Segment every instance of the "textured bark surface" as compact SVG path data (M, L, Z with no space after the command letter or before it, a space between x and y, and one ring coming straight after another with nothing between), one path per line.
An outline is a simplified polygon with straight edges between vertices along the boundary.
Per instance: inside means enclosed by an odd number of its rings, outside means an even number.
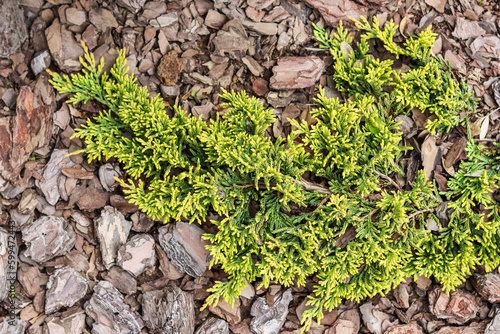
M25 334L26 321L16 318L13 323L12 325L5 321L1 323L0 324L0 333L13 334Z
M61 196L61 190L59 186L60 182L60 178L65 176L62 173L63 166L67 168L75 165L67 155L69 154L69 150L63 149L60 150L56 149L51 154L50 159L43 169L42 174L43 178L40 180L36 180L36 184L40 189L48 204L55 205Z
M277 90L288 89L306 88L315 85L323 72L325 65L323 61L319 57L313 56L309 56L307 57L285 57L278 60L278 65L272 68L274 75L270 79L270 87Z
M489 273L485 275L474 274L472 279L472 283L480 295L491 303L494 304L500 302L500 274L493 273Z
M17 99L16 115L0 118L0 176L8 180L14 180L20 178L20 173L25 163L27 162L33 151L48 144L52 133L52 116L53 108L44 103L40 92L34 92L29 86L22 86Z
M85 303L85 313L95 321L92 326L92 333L119 333L138 334L145 325L137 312L131 310L129 305L126 304L122 295L112 284L106 281L100 281L94 288L94 292L91 299Z
M274 299L274 304L271 308L266 302L266 298L260 297L252 304L251 313L253 317L250 324L250 328L254 333L269 334L278 334L286 319L286 317L289 311L288 306L293 299L292 290L288 288L288 290L277 293Z
M193 295L183 291L176 286L172 285L162 290L151 291L143 293L143 301L142 305L144 322L147 327L154 330L162 334L190 334L194 333L194 325L195 317Z
M8 293L11 283L10 278L15 279L15 275L11 274L17 272L17 261L9 263L9 245L13 246L13 254L16 259L17 257L17 251L18 251L16 239L14 238L9 238L9 233L4 229L0 227L0 301L4 300L8 297Z
M488 315L493 317L493 319L486 327L484 334L495 334L500 333L500 308L496 308Z
M117 209L107 205L101 213L101 217L97 221L97 235L100 240L103 263L108 270L114 263L120 247L125 244L132 226L132 222L126 220L122 213L117 210Z
M177 222L171 233L166 226L159 229L159 240L160 244L167 254L169 258L179 271L195 277L202 276L208 267L209 263L208 259L209 255L209 251L204 247L210 243L201 238L204 233L202 229L194 225L181 222Z
M470 293L460 290L452 291L449 296L438 286L429 293L429 299L430 309L432 313L441 319L445 319L452 324L463 324L471 319L473 319L478 311L478 300L476 296Z
M88 281L80 274L70 267L64 267L56 270L50 277L47 285L45 309L45 314L50 314L55 312L64 307L71 307L86 295L88 286Z
M151 268L156 264L155 247L155 242L152 236L148 234L137 234L130 239L125 245L120 248L117 259L117 264L125 270L136 277L142 273L147 269Z
M65 255L75 244L76 240L76 235L73 229L64 218L52 216L45 216L32 223L29 227L22 231L22 238L28 248L24 251L24 255L39 263L47 261L57 256Z
M348 16L355 17L353 18L358 19L362 16L366 17L368 12L368 8L364 5L357 4L356 2L348 0L339 1L323 0L306 0L304 1L319 11L326 22L330 25L336 27L341 19L345 23L350 24L351 21L348 18Z
M85 313L80 309L74 313L70 315L66 315L59 317L51 316L46 319L46 325L47 333L50 334L82 333L85 326Z
M79 43L77 43L73 35L61 26L59 18L53 21L52 25L45 30L45 32L50 52L55 61L61 70L68 72L79 71L82 67L78 59L78 58L83 55L83 50Z
M229 329L228 324L225 320L215 318L211 318L207 320L196 330L195 334L229 334Z
M0 3L0 57L8 58L12 53L16 52L28 36L27 32L25 19L23 11L19 5L21 1L17 0L2 0Z

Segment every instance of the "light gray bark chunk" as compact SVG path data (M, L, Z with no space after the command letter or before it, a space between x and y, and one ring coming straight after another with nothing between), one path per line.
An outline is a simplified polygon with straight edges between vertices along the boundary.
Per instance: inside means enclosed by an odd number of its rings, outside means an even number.
M254 334L278 334L286 319L288 312L288 305L293 300L291 288L283 292L278 292L274 298L274 306L269 308L264 297L259 297L253 304L251 310L251 314L253 317L250 324L250 328Z
M194 319L195 315L194 308L194 303L192 294L185 292L176 286L172 285L162 290L150 291L144 293L142 306L143 310L143 318L145 323L148 328L159 331L162 334L189 334L194 333Z
M66 254L75 244L76 240L76 235L73 229L65 219L53 216L45 216L32 223L29 227L22 231L22 238L28 248L24 251L24 255L39 263L45 262L55 257Z
M478 22L470 21L463 18L458 17L455 28L452 34L454 37L465 40L470 38L477 37L481 36L481 35L485 34L485 30L481 28Z
M50 66L51 62L51 57L48 51L44 49L44 51L33 58L30 64L35 76L44 71Z
M6 317L2 320L4 320L0 325L0 334L23 334L25 333L26 321L16 318L12 320L10 318ZM11 321L12 325L8 323Z
M132 226L132 222L126 220L122 213L121 213L116 209L110 206L106 206L101 212L101 216L97 221L97 234L101 247L102 260L105 267L109 269L115 262L119 248L125 244Z
M27 37L27 31L25 19L23 11L19 5L19 0L5 0L0 3L0 57L7 58L18 50Z
M66 156L69 152L67 149L56 149L52 152L49 163L44 167L42 175L43 177L42 181L36 180L37 187L41 190L47 201L50 205L55 205L58 201L60 197L58 186L58 180L62 173L62 168L69 168L75 165L70 159L70 158Z
M63 307L70 307L84 297L87 291L88 285L88 281L80 274L70 267L64 267L56 270L50 277L47 286L45 309L45 313L48 314L54 313Z
M159 229L159 240L160 244L165 251L172 262L181 273L186 273L194 277L200 277L207 270L209 263L209 251L204 247L210 243L202 238L204 231L196 225L178 222L171 233L166 226Z
M155 242L152 236L148 234L139 234L132 237L125 245L121 247L118 253L117 264L124 269L136 277L142 273L147 269L151 268L156 264L155 247Z
M145 5L146 1L147 0L118 0L117 3L117 4L130 10L131 12L136 13Z
M490 312L489 316L494 318L491 321L487 326L484 333L487 334L500 334L500 308L495 308Z
M131 310L129 305L127 305L119 291L110 283L106 281L100 281L94 288L94 293L89 301L85 303L85 313L95 321L92 327L92 333L136 334L140 333L144 325L142 320L137 312Z
M83 333L85 326L85 313L81 309L75 313L68 316L62 317L49 317L46 321L46 334L78 334Z
M108 163L104 165L102 165L99 169L99 179L101 183L101 184L106 191L110 192L115 190L117 183L118 182L114 179L115 177L120 178L122 177L122 173L119 167L117 166L113 166L112 164Z
M229 327L227 322L221 319L215 318L211 318L207 320L198 328L198 330L194 333L197 334L229 334Z

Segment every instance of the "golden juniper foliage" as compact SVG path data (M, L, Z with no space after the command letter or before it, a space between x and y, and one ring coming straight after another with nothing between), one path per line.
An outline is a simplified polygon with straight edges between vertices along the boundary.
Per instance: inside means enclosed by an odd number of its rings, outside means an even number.
M164 104L159 96L150 98L146 88L138 88L135 77L126 74L125 50L121 51L109 75L103 72L103 61L96 65L94 57L85 47L82 73L68 77L53 73L51 82L60 93L73 93L70 104L95 99L106 108L95 119L91 119L74 134L86 142L85 152L90 160L116 158L132 178L120 181L128 199L148 215L157 218L204 222L209 213L214 212L221 216L221 221L213 221L219 232L203 236L210 241L211 265L219 265L228 275L228 279L214 283L205 305L217 303L221 298L231 304L248 282L259 280L267 287L270 283L305 285L307 278L315 274L318 280L302 318L303 330L308 329L314 319L321 321L324 309L331 310L346 297L358 301L365 297L387 292L409 277L417 275L435 276L447 291L462 283L466 274L477 265L483 265L489 271L500 263L499 204L490 196L493 189L498 187L499 154L486 153L471 140L467 148L470 158L448 183L447 202L443 201L421 170L413 181L403 189L390 179L396 172L405 175L403 155L408 148L401 146L402 136L393 117L417 107L434 115L426 126L432 131L445 131L462 123L458 113L474 110L474 100L464 87L452 79L441 58L432 57L430 50L435 37L430 28L399 46L392 40L397 27L391 22L381 31L376 20L372 25L364 20L355 24L366 32L354 52L347 31L340 26L331 39L325 31L315 27L315 34L322 47L329 48L334 58L335 82L350 98L343 101L326 97L322 88L316 100L319 107L312 112L316 124L292 121L297 129L286 139L279 138L274 142L263 133L276 121L272 111L264 108L258 100L243 93L225 92L221 95L229 112L208 124L175 107L173 118L166 115ZM409 60L410 71L402 73L392 70L393 60L378 60L370 55L367 41L370 37L379 39L390 53ZM432 219L439 227L439 232L432 232L425 227ZM481 205L489 211L488 217L480 211ZM302 178L306 171L311 175L307 180Z
M386 110L390 110L396 115L409 113L413 108L417 108L422 112L428 111L432 115L425 127L433 133L448 131L452 128L462 123L459 112L466 111L475 111L475 104L465 82L460 83L452 79L449 71L444 70L445 64L441 56L432 57L431 50L437 34L433 33L430 26L417 37L409 37L402 47L394 42L393 37L398 28L392 21L380 29L378 20L374 16L372 25L364 18L354 22L358 28L365 31L354 52L351 46L352 38L340 23L334 38L330 38L325 30L320 29L315 26L314 33L322 48L329 48L334 59L334 79L337 89L342 92L347 92L349 96L370 95L383 104ZM393 59L379 60L369 54L368 39L377 39L381 41L384 48L398 60L401 56L411 59L410 67L406 70L394 70L392 67L394 63ZM392 92L388 89L392 85Z

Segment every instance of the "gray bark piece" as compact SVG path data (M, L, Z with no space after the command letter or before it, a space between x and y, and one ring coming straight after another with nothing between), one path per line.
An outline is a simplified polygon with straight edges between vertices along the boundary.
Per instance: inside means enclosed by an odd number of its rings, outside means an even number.
M9 238L9 233L4 229L0 227L0 301L5 300L8 296L8 291L11 283L8 279L15 279L17 270L17 261L11 262L9 265L9 245L13 251L14 258L17 259L17 250L18 252L17 242L15 238ZM15 274L8 274L13 273Z
M61 70L68 72L78 71L83 67L79 61L79 57L84 55L84 51L80 44L76 41L72 32L66 29L65 25L60 23L60 21L57 17L45 31L48 47L52 57Z
M194 333L194 316L195 318L193 295L183 291L176 286L172 285L162 290L150 291L144 293L142 306L143 310L143 318L146 325L149 329L157 330L162 334L189 334Z
M119 248L125 244L132 226L132 222L126 220L122 213L120 213L117 209L107 205L101 212L101 216L97 221L97 234L101 247L102 260L105 267L109 269L115 262Z
M197 334L229 334L229 327L227 322L221 319L215 318L211 318L207 320L198 328L198 330L194 333Z
M22 231L22 238L28 248L24 251L24 255L39 263L45 262L55 257L66 254L75 244L76 240L76 235L73 229L65 219L53 216L45 216L33 222L32 224Z
M106 273L108 274L103 275L103 279L109 282L114 286L121 292L127 295L129 294L133 294L137 292L137 283L133 276L123 269L118 266L114 266Z
M168 227L166 226L159 229L159 242L176 268L182 273L186 273L194 277L200 277L207 270L209 263L209 251L204 247L210 243L200 237L205 233L202 229L192 224L177 222L172 232L168 232Z
M103 32L110 28L118 28L118 23L112 12L107 9L100 7L94 7L89 12L89 21L99 30Z
M52 152L49 163L44 167L42 175L44 182L37 180L35 182L37 187L41 190L45 197L47 201L50 205L55 205L60 198L60 194L58 188L58 180L60 175L62 175L62 168L68 168L72 167L76 164L71 161L69 157L65 156L70 152L66 149L56 149Z
M25 292L27 297L32 298L38 293L46 288L42 288L42 285L46 285L48 281L48 275L42 274L39 268L35 266L31 266L22 262L18 265L17 275L17 279L20 284Z
M11 211L11 218L14 222L14 230L17 232L21 231L29 224L33 221L34 217L34 211L38 203L35 192L31 189L28 189L23 192L23 194L19 204L17 208Z
M101 183L101 184L106 191L110 192L115 190L117 183L117 182L114 178L114 177L121 178L122 174L119 167L118 166L114 166L110 163L106 163L106 164L101 166L99 169L99 179Z
M292 291L291 289L287 289L286 291L277 293L274 299L274 306L269 308L264 297L259 297L253 304L251 310L251 314L253 318L250 323L250 328L254 334L278 334L286 319L288 312L288 305L293 300Z
M118 0L117 3L119 5L128 9L133 13L136 13L145 5L146 1L147 0Z
M8 322L12 320L8 317L4 317L3 322L0 323L0 334L23 334L25 333L26 321L17 318L17 317L13 320L13 325L8 324L10 323Z
M10 213L11 220L13 221L14 225L14 230L17 232L21 231L24 227L28 225L33 221L34 217L34 213L26 214L21 214L17 209L13 209Z
M91 225L91 222L89 218L82 213L76 210L71 213L71 217L75 220L76 223L83 227L87 227Z
M17 97L18 95L16 91L12 88L9 88L5 90L1 98L2 100L9 109L14 109L17 101Z
M496 58L500 57L500 38L496 36L488 36L484 37L479 37L474 40L474 42L469 46L474 56L479 55L488 58Z
M456 23L455 28L452 34L454 37L465 40L471 38L478 37L486 33L484 29L482 29L478 22L470 21L460 17L458 17Z
M48 314L54 313L63 307L71 307L85 296L88 286L88 281L80 274L70 267L64 267L56 270L50 277L47 286L45 309L45 313Z
M92 327L92 333L98 334L102 333L125 334L138 334L144 326L144 324L138 313L131 310L129 305L126 304L123 297L117 289L110 283L106 281L100 281L94 288L94 293L89 301L85 303L85 313L95 321Z
M142 273L147 269L151 268L156 264L155 247L155 242L152 236L148 234L139 234L132 237L125 245L121 247L118 253L117 262L118 265L136 277Z
M173 25L178 22L179 18L179 14L176 12L172 12L161 15L155 19L150 20L150 25L157 28L167 27Z
M240 59L244 57L251 44L247 34L243 26L240 21L236 20L232 20L225 23L223 30L219 30L216 35L212 40L215 49L214 52L216 55L220 55L224 56L225 53L227 53L233 57Z
M241 20L242 24L247 28L256 32L263 35L272 36L276 35L278 31L278 24L274 23L264 22L254 22L250 20Z
M500 274L493 273L489 273L484 275L474 274L472 278L472 283L478 293L484 298L493 304L500 302Z
M5 58L9 58L11 54L15 53L26 39L27 37L27 29L23 11L19 5L20 4L19 0L5 0L0 2L0 57Z
M361 313L363 321L367 327L370 332L374 334L382 334L386 332L388 328L399 324L398 319L391 323L389 315L379 310L378 306L373 306L372 302L368 302L362 305L361 305L359 309Z
M44 49L44 51L33 58L30 64L33 72L34 72L35 76L44 71L50 66L51 62L51 57L48 51Z
M78 311L78 312L66 317L51 317L46 320L45 329L46 327L46 334L78 334L83 333L85 326L85 314L82 309Z
M500 334L500 308L496 308L498 307L492 309L489 315L489 316L493 318L486 328L484 334Z
M18 186L13 186L12 184L5 180L0 176L0 183L3 183L0 187L0 194L6 199L12 199L23 192L27 187L28 183L24 185ZM3 130L1 129L0 129L1 132Z
M491 86L491 89L494 95L495 102L500 106L500 80L497 79Z

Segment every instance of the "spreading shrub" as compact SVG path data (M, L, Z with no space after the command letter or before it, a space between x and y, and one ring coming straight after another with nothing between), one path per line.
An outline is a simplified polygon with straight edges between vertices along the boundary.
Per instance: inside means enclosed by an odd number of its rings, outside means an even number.
M334 83L345 99L328 98L321 87L315 100L319 106L312 111L313 124L290 120L295 129L287 138L273 140L263 134L276 120L272 110L265 109L260 101L241 92L223 92L227 113L207 123L173 106L174 117L167 116L164 102L159 96L149 97L146 87L138 87L135 76L127 74L125 50L121 51L109 74L103 72L103 59L98 65L86 46L82 72L68 77L53 73L51 82L59 93L72 93L68 103L86 102L92 99L102 104L104 110L76 131L75 136L84 140L88 161L115 158L131 177L120 182L128 199L150 217L203 223L211 212L222 218L212 221L218 233L204 235L210 242L211 266L218 265L227 273L227 278L215 283L205 304L216 304L221 298L232 303L249 281L260 280L265 288L272 282L304 286L313 274L317 281L302 320L306 330L314 319L321 320L324 310L331 310L346 298L358 301L366 297L388 292L409 277L420 275L435 277L447 291L460 285L473 267L483 264L488 271L494 269L500 262L499 204L491 195L498 186L498 155L476 145L469 134L468 159L448 182L448 192L440 194L422 171L402 185L393 180L398 173L404 180L410 147L405 147L395 116L417 112L429 114L426 129L433 134L445 132L459 126L468 127L467 118L460 115L475 112L475 101L465 85L452 79L447 63L430 52L436 36L429 28L400 45L393 41L397 26L390 22L382 30L374 17L372 25L365 19L354 24L364 32L354 50L353 39L341 25L332 36L315 26L314 33L321 46L330 50L334 61ZM381 60L369 53L371 39L377 40L391 56ZM396 60L403 60L407 70L394 70ZM430 231L429 223L437 224L439 231Z

